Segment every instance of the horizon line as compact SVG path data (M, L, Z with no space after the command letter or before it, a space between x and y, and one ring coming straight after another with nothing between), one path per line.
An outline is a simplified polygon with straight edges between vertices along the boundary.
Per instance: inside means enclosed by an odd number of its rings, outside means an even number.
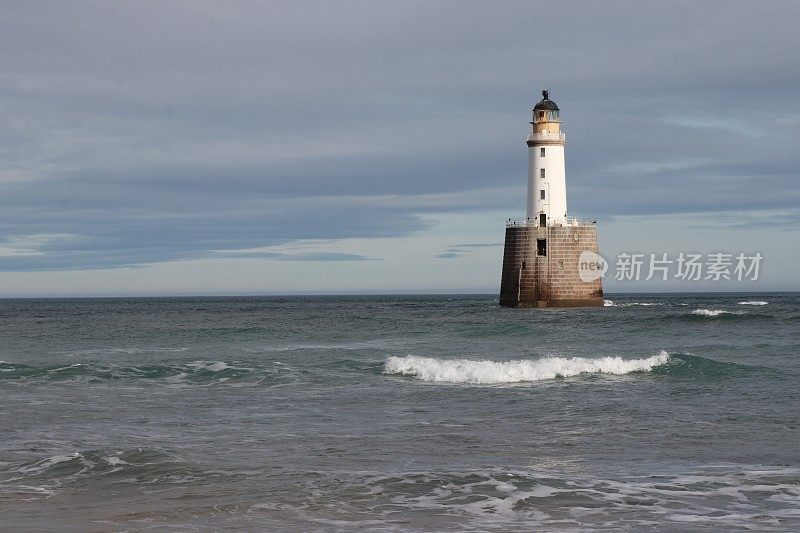
M233 292L219 293L173 293L151 294L106 294L92 295L82 294L35 296L0 296L0 300L36 300L59 299L131 299L140 298L144 299L169 298L269 298L292 297L358 297L381 296L483 296L500 297L499 292L453 291L449 292L411 291L378 291L370 292L344 291L342 292L301 292L237 293ZM603 297L633 295L682 295L705 294L799 294L800 290L764 290L760 291L748 290L739 291L725 290L718 291L710 290L684 291L617 291L606 293Z

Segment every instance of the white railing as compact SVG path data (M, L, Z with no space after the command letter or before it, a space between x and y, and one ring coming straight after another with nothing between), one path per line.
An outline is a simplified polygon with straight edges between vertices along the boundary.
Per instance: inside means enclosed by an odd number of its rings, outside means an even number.
M524 221L520 221L516 220L508 219L506 223L506 227L522 227L533 226L535 221L529 219Z
M566 219L548 222L548 226L588 226L596 224L596 220L571 217L567 217ZM537 217L532 219L516 220L508 219L506 223L507 227L539 227L539 221Z
M582 226L595 225L597 220L592 219L588 219L571 217L567 217L564 225L577 226Z
M565 142L565 134L563 133L539 132L541 133L532 133L528 134L527 139L529 141L558 141Z

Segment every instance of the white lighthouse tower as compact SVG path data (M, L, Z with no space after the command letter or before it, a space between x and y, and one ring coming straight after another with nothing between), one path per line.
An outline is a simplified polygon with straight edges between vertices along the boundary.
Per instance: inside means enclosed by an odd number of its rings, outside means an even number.
M528 189L527 208L527 223L543 227L550 225L567 223L567 212L565 172L565 157L564 153L565 137L560 128L559 108L549 97L548 90L542 91L543 99L534 106L531 130L527 137L527 145L529 149Z

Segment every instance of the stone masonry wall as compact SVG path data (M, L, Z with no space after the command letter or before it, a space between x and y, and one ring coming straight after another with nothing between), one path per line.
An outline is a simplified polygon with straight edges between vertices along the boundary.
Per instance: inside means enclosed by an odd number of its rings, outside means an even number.
M500 305L512 307L548 307L593 306L603 305L602 279L585 282L580 278L579 261L581 253L587 251L598 253L596 226L584 226L518 227L507 227L506 234L501 285ZM546 239L547 255L542 256L537 253L537 239Z

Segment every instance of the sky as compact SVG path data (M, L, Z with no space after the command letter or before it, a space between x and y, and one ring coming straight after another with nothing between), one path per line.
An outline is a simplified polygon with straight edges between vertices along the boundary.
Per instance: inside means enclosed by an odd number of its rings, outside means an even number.
M613 268L619 254L739 253L763 255L758 280L617 280L609 272L604 283L607 292L728 290L741 291L800 290L800 30L800 3L792 1L536 2L190 2L3 2L0 19L0 297L49 296L499 292L505 220L524 218L529 114L544 87L559 105L566 146L569 215L597 220L601 253Z

